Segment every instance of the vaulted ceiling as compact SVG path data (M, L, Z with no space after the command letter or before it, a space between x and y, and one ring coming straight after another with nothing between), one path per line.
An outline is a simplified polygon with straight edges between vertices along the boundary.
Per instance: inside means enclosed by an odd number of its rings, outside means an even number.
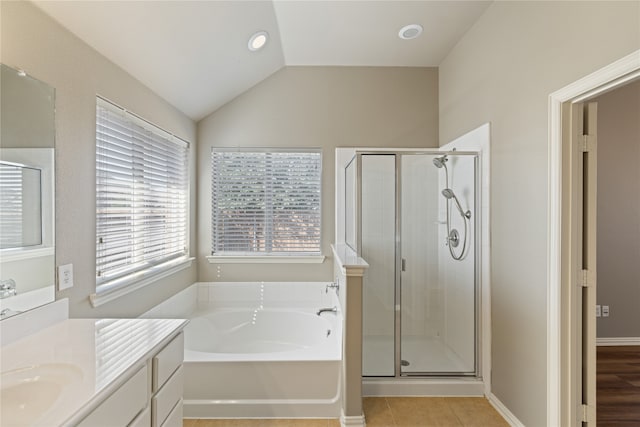
M307 0L217 1L35 1L36 5L69 30L194 120L201 119L284 66L438 66L446 55L489 5L490 1ZM269 33L269 40L263 49L253 52L246 47L250 36L260 29ZM397 35L402 26L416 23L424 28L423 34L414 40L402 40Z

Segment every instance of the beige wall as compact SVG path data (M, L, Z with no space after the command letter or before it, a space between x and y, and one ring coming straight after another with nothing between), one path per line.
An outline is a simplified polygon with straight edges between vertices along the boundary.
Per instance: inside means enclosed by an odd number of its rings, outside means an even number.
M438 70L433 68L297 67L289 67L281 70L198 123L198 231L199 281L286 280L332 280L332 262L329 258L322 264L253 264L210 264L204 259L211 251L211 174L210 155L212 147L319 147L323 148L322 235L322 249L327 258L331 256L330 246L334 238L334 152L336 147L353 146L386 147L436 147L438 131Z
M597 98L598 108L598 123L597 224L597 257L597 304L610 306L610 317L597 319L597 337L640 337L640 233L640 80Z
M95 96L99 94L131 110L186 140L192 142L192 161L195 157L195 124L189 119L121 69L74 36L30 3L2 1L1 6L1 61L9 66L21 68L34 77L47 83L56 89L56 264L74 263L74 285L72 289L57 293L57 298L69 297L71 317L136 316L195 281L196 277L195 266L113 302L94 309L90 305L88 297L95 289ZM195 253L195 209L191 211L191 252ZM192 186L191 204L195 207L195 170L191 178Z
M491 122L491 142L492 344L492 391L522 423L529 426L546 425L546 409L547 223L547 183L548 97L550 93L640 48L640 2L494 2L442 63L440 69L440 145L486 122Z

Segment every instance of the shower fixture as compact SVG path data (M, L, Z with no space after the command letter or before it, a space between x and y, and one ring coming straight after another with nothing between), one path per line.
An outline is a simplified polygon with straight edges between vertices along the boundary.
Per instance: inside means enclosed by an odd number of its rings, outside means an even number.
M445 187L441 193L446 200L446 220L447 234L446 241L452 258L459 261L463 259L467 248L468 222L472 215L470 210L464 211L459 200L452 189L449 186L449 172L446 163L448 160L448 155L444 155L433 159L433 164L438 168L444 168L445 172ZM455 202L457 209L461 216L464 223L464 235L462 241L462 248L459 254L454 253L454 249L460 245L460 233L455 229L451 228L450 204L452 200Z
M434 165L438 168L446 167L445 162L449 160L448 159L447 155L442 155L444 156L434 158L433 161Z
M466 213L462 208L460 203L453 190L449 189L450 188L446 188L442 190L442 194L445 198L449 200L453 199L455 202L458 209L458 210L462 216L468 219L471 217L471 211L467 209Z

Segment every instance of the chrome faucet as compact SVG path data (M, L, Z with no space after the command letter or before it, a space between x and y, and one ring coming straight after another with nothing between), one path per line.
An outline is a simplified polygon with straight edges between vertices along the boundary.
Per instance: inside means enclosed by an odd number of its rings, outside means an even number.
M328 293L329 289L335 289L337 295L339 291L339 284L337 280L335 282L327 284L325 289L325 293Z
M317 315L320 316L322 313L327 312L337 313L338 309L337 310L337 306L335 306L331 308L321 308L317 311Z
M8 279L4 280L0 280L0 299L8 298L17 294L15 281L12 279Z

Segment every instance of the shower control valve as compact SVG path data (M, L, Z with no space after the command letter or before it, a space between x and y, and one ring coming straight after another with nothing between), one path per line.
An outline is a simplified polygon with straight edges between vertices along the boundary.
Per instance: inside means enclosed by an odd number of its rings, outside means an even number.
M448 239L447 239L450 245L455 248L459 245L460 241L460 237L458 231L454 228L449 234Z
M339 291L339 285L337 281L336 282L327 284L325 289L325 293L328 293L329 289L335 289L337 295Z

